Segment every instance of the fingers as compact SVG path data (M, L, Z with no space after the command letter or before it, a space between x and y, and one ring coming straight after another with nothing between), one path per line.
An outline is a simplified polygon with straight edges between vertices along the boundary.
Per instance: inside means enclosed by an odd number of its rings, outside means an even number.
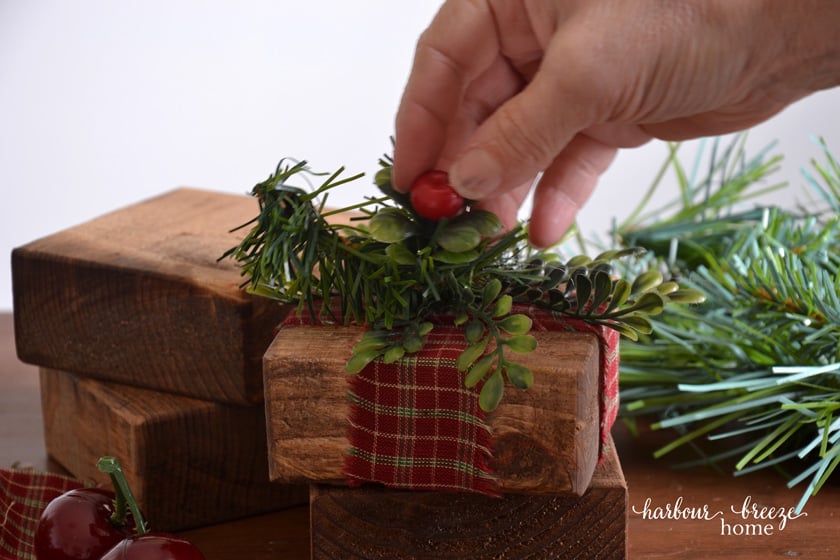
M448 126L446 142L435 165L438 169L448 170L455 158L478 127L507 100L521 90L525 83L523 79L502 56L498 56L489 68L469 84L455 118Z
M548 247L558 242L573 223L578 212L588 199L594 189L601 174L605 172L617 154L617 147L600 141L584 134L578 134L545 171L535 190L529 232L530 243L538 247Z
M604 173L616 156L618 148L584 134L575 137L543 174L535 191L529 231L530 242L537 247L548 247L558 242L573 223L578 212L592 193L600 176ZM524 183L510 190L503 191L481 201L478 207L497 214L506 230L513 228L517 222L518 211L531 189L532 183Z
M550 246L564 234L620 147L639 146L653 137L675 140L726 133L762 122L813 88L797 80L794 86L774 84L793 69L799 78L815 70L813 63L789 69L791 58L774 49L810 45L807 34L796 44L756 35L755 19L765 19L774 27L781 19L776 11L746 9L742 4L698 1L670 3L653 0L629 3L564 0L524 2L497 0L447 0L418 44L415 63L397 116L394 179L397 189L406 190L417 175L436 166L448 167L451 184L461 195L497 212L510 225L532 179L542 174L535 191L530 230L531 241L537 246ZM810 60L825 60L803 48ZM824 77L808 84L826 83Z
M588 87L592 71L580 68L580 63L566 63L562 75L552 71L539 71L525 88L502 105L480 125L450 169L450 179L453 187L466 198L481 200L530 181L553 161L578 132L593 124L604 120L599 112L607 104L591 99L597 92ZM549 68L553 62L547 57L544 66Z
M511 190L503 192L496 196L481 201L477 206L481 209L494 213L501 221L505 232L512 229L518 224L518 211L531 190L531 183L526 183Z
M558 242L574 222L577 214L593 192L601 175L606 171L614 159L619 147L637 147L650 140L651 136L635 126L607 124L588 128L573 139L542 175L535 191L529 233L531 243L538 247L548 247ZM498 214L506 230L516 225L518 211L533 186L533 182L528 182L508 191L502 191L480 202L479 207Z
M603 143L621 148L628 148L641 146L651 140L652 136L644 129L637 125L618 123L603 123L586 128L582 133L588 137Z
M434 166L440 156L446 141L449 124L455 118L465 91L469 83L488 69L496 58L499 49L492 14L486 2L455 1L444 3L434 20L418 42L413 67L396 118L396 137L394 159L394 184L397 189L406 191L413 178Z

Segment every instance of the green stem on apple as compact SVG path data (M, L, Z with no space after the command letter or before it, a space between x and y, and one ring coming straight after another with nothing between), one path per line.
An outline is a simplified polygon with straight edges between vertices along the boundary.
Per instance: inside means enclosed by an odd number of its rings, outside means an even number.
M116 495L115 511L112 517L112 522L116 525L125 525L126 521L126 507L130 510L135 522L136 532L138 536L143 535L149 531L138 504L133 494L120 464L116 458L111 456L106 456L99 459L97 466L100 471L109 475Z

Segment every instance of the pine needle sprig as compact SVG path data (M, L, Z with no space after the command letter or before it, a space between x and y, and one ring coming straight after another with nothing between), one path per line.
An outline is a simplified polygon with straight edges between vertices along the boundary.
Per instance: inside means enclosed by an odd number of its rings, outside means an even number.
M330 175L312 173L304 162L279 164L272 175L251 190L259 205L259 216L240 227L249 229L240 244L222 255L238 261L246 280L243 286L253 293L297 306L297 314L308 314L314 321L366 325L369 329L354 347L345 369L356 374L376 358L392 364L421 349L434 326L433 318L446 318L463 331L466 347L455 363L467 387L480 386L479 405L486 410L494 410L502 398L505 384L526 390L533 382L533 373L516 359L515 355L535 351L537 343L531 332L532 319L518 310L520 305L541 307L548 312L608 326L633 339L651 332L650 318L672 304L702 302L702 293L665 280L656 269L620 279L612 272L615 261L638 258L640 251L634 248L606 251L593 258L580 254L564 261L558 252L533 250L528 244L527 224L520 223L505 233L496 215L473 207L453 218L433 222L416 214L407 196L396 191L391 184L391 158L385 155L373 180L384 195L344 208L328 210L327 198L331 190L361 177L342 178L343 168ZM309 190L294 185L295 180L327 177L319 187Z
M819 176L829 184L819 192L829 211L811 213L768 207L736 210L733 198L710 213L696 209L655 224L626 224L617 231L618 238L643 246L650 241L649 254L672 274L680 275L682 285L704 292L708 300L700 306L670 308L652 320L653 334L636 341L622 340L621 354L622 415L629 422L641 414L659 417L653 428L674 428L679 436L655 453L661 457L686 444L703 454L692 465L736 458L735 473L740 475L763 468L801 468L800 474L789 476L791 486L809 481L797 509L801 510L809 497L818 491L840 461L840 331L840 222L833 208L838 208L837 166L832 157L827 165L820 167ZM737 156L745 165L732 167L715 188L722 191L750 188L751 182L763 182L772 168L759 160ZM707 454L701 442L719 442L738 441L732 448ZM713 192L706 200L724 200ZM692 206L692 197L681 198ZM692 191L687 182L680 189Z
M817 177L808 169L803 169L802 173L811 188L812 192L816 193L821 200L827 207L827 213L840 214L840 164L831 152L823 138L819 138L815 141L822 153L826 163L822 163L815 159L811 159L811 168L816 173Z

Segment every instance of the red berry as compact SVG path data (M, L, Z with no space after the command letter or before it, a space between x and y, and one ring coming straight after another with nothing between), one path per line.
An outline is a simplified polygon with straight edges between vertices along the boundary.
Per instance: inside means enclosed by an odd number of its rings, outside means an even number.
M427 219L435 221L445 218L451 218L458 215L463 211L465 204L464 198L460 195L450 186L447 173L439 170L433 170L420 175L413 183L410 190L410 200L413 208L419 215Z
M34 537L34 549L37 560L97 560L106 552L130 534L130 527L115 527L110 520L114 510L114 493L108 490L97 488L84 488L67 492L51 501L44 510L40 518Z

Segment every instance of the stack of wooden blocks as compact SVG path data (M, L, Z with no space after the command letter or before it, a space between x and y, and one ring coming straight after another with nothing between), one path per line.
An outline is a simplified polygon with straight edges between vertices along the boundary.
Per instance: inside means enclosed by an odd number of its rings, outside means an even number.
M144 510L157 529L177 531L307 503L311 514L312 558L625 558L627 486L610 442L602 448L599 436L599 346L594 334L540 332L540 350L527 358L537 381L527 392L511 390L490 420L494 441L494 470L498 474L502 498L473 494L405 491L343 486L343 458L346 451L347 385L343 369L349 350L362 331L354 327L292 327L273 334L289 309L244 293L236 263L217 259L240 240L245 231L229 232L258 213L253 198L187 189L179 189L18 248L12 254L16 343L21 360L40 366L46 448L49 455L79 479L106 482L94 465L101 455L114 455L121 461Z
M286 311L275 303L246 295L239 287L242 280L235 263L215 261L241 238L227 231L255 215L255 200L182 188L17 248L12 256L16 345L21 361L39 365L47 453L80 480L107 483L108 477L97 471L96 462L101 455L117 456L150 522L157 530L177 531L307 502L307 487L272 483L268 475L261 359Z

